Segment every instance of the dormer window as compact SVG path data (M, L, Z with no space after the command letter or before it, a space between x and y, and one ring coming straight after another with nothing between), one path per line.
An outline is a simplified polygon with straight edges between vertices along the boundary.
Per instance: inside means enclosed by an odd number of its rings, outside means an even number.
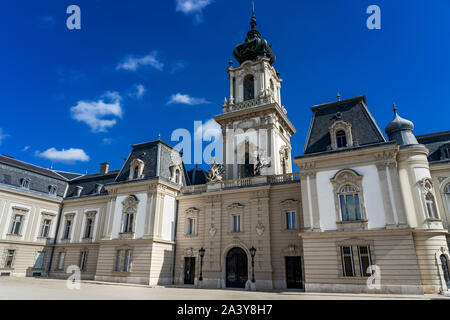
M339 148L343 148L347 147L347 137L345 131L344 131L341 130L336 133L336 139L337 147Z
M255 80L253 75L247 75L244 79L244 101L255 99Z
M178 184L180 184L180 171L178 168L175 173L175 182Z
M443 160L450 159L450 144L446 144L441 147L441 160Z
M77 186L75 190L75 195L76 197L80 197L83 190L83 187L81 186Z
M331 150L337 150L345 148L350 148L354 146L352 134L352 125L342 120L337 120L329 129L330 138L331 146Z
M130 169L129 180L136 180L143 179L144 177L143 173L145 165L143 161L139 159L136 159L132 161L130 165Z
M57 193L57 186L52 185L48 187L49 193L51 195L56 195Z
M103 187L103 185L99 184L95 184L94 193L98 195L99 194L100 194Z
M30 181L31 183L30 179L26 178L22 178L20 181L20 184L21 188L28 189L30 189Z

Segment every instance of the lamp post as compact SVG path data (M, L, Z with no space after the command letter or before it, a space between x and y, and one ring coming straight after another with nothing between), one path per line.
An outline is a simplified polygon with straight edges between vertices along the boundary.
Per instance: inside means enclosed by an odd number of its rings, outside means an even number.
M250 252L252 260L252 283L255 283L255 279L254 266L254 260L256 253L256 248L252 247L250 250Z
M203 267L203 259L205 255L205 251L207 251L203 248L202 247L199 251L200 259L201 259L200 264L200 274L199 281L203 281L203 275L202 271Z

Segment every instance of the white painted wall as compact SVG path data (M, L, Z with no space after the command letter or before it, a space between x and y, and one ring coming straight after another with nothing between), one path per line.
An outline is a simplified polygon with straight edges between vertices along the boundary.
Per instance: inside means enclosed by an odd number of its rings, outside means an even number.
M370 166L356 167L351 168L363 176L363 192L366 211L369 223L369 229L385 228L386 222L380 183L377 169L375 165ZM336 220L335 197L331 180L339 170L330 171L320 172L317 175L317 182L320 219L321 226L324 231L337 230Z
M145 216L146 212L145 212L147 200L147 193L140 193L134 194L139 201L137 214L135 224L135 238L137 239L142 238L144 234L145 222ZM123 196L118 196L114 210L113 220L112 239L118 239L119 237L120 229L122 221L122 211L123 207L122 202L130 195L121 195Z
M174 235L175 225L175 218L176 214L175 207L175 198L166 195L164 199L164 207L162 227L162 240L170 241L174 241L175 233Z

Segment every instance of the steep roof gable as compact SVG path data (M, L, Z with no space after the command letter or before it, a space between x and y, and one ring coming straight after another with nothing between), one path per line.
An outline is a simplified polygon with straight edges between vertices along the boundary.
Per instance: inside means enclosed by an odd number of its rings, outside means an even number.
M385 138L373 117L367 107L365 95L341 101L314 106L311 108L314 114L311 123L306 143L305 144L304 154L309 154L330 151L331 139L329 132L329 128L337 121L341 120L351 124L353 140L356 146L361 146L386 142Z

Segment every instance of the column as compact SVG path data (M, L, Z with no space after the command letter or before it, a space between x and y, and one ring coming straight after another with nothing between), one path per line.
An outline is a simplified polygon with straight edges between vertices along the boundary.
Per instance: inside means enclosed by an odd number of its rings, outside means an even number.
M396 228L397 224L394 218L394 216L391 189L389 183L387 171L387 163L380 163L376 164L379 177L381 189L381 192L383 200L384 212L385 210L386 227L387 229L391 228Z

